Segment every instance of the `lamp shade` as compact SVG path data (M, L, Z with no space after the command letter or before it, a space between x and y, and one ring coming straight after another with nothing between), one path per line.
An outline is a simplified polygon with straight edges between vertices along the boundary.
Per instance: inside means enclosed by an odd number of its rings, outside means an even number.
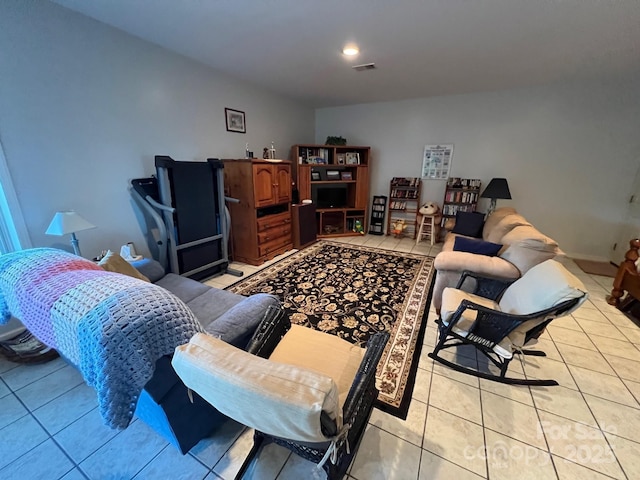
M485 189L480 196L483 198L498 199L512 199L510 192L508 184L506 178L493 178Z
M74 211L62 211L55 214L45 233L49 235L55 235L60 236L97 227L86 220Z

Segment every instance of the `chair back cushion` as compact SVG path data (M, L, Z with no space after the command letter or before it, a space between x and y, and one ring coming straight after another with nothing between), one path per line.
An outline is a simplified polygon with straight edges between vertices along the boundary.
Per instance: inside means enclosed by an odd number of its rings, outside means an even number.
M586 289L582 282L557 261L549 259L533 267L520 278L507 288L499 302L500 311L512 314L521 315L527 315L548 309L565 301L578 298L586 299Z
M328 376L314 371L257 357L206 334L196 334L189 343L177 347L171 364L187 387L194 391L225 415L247 426L271 435L300 442L323 442L329 440L321 431L320 415L323 410L336 421L339 430L342 426L342 413L339 405L337 384Z

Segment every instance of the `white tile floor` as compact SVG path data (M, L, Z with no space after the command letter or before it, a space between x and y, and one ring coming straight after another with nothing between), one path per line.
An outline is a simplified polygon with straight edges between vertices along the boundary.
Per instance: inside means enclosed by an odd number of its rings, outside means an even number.
M568 259L565 265L583 280L592 298L572 316L554 321L539 343L548 358L527 358L524 370L529 377L557 379L561 385L556 387L531 387L507 386L454 372L426 357L436 341L435 314L431 312L410 409L406 422L375 410L348 477L359 480L388 479L408 480L445 479L633 479L640 476L640 328L604 301L613 279L585 274ZM211 438L203 441L184 457L142 422L135 419L128 429L118 432L103 426L97 410L95 393L85 385L76 370L59 359L43 365L27 366L0 360L0 479L210 479L233 478L251 444L251 431L231 421ZM269 445L247 477L257 479L303 479L324 478L323 472L278 446ZM351 238L349 242L435 255L440 248L387 237L365 236ZM457 351L460 359L474 366L477 360L474 350ZM207 282L221 288L239 279L226 275ZM258 269L250 266L234 265L248 275ZM514 362L509 371L522 374L522 366Z

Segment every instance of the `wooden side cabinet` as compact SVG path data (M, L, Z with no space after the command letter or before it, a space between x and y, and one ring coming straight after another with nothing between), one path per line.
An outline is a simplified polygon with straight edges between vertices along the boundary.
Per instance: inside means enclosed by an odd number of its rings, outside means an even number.
M238 199L240 203L228 203L231 217L234 260L255 265L259 265L272 258L292 248L291 189L291 163L286 160L240 159L224 159L225 195Z

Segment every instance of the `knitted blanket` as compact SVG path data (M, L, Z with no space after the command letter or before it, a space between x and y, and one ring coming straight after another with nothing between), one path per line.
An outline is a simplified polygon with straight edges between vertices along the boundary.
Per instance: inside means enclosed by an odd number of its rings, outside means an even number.
M140 393L153 374L156 361L163 356L172 354L177 346L188 342L193 335L204 330L189 308L170 292L156 285L116 273L107 272L92 262L60 250L45 248L38 248L0 255L0 324L6 323L12 315L19 319L40 341L55 349L79 369L88 385L92 386L98 393L100 412L106 424L113 428L126 428L132 418Z

